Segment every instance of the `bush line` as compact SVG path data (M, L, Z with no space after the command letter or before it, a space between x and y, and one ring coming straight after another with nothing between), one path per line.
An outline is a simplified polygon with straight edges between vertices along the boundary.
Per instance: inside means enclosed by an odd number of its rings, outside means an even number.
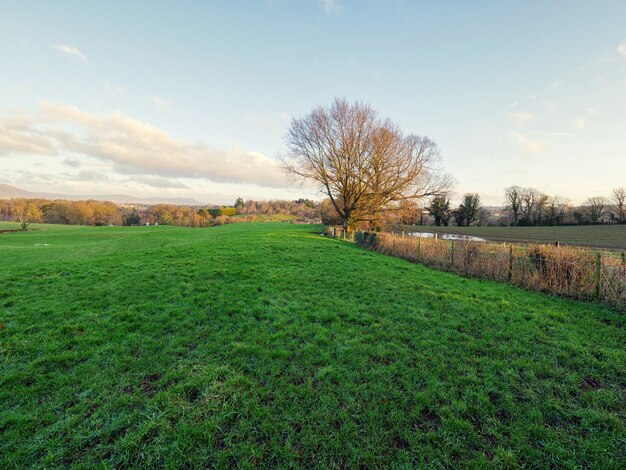
M329 227L325 233L336 238L350 240L364 248L442 270L456 273L461 275L505 282L528 289L581 300L592 300L619 306L626 306L626 253L622 252L617 256L604 255L590 248L534 244L527 245L465 241L451 241L413 237L401 237L391 233L371 232L359 232L348 234L340 228Z

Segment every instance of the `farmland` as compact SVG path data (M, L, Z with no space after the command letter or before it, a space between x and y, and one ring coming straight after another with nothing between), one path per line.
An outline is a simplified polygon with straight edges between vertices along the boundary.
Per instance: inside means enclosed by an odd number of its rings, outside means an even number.
M557 241L563 245L575 245L620 250L626 249L626 224L618 225L607 225L557 226L505 227L464 227L450 226L446 227L424 226L405 226L395 229L410 232L429 232L459 234L469 235L483 238L494 241L517 243L540 243L551 244Z
M618 468L624 465L626 363L624 314L598 305L556 298L485 280L468 279L362 249L348 243L319 236L319 227L272 223L227 225L206 229L171 227L89 227L38 225L32 232L0 233L0 467L155 467L211 467L424 466L577 467ZM0 224L0 230L18 227L14 224Z

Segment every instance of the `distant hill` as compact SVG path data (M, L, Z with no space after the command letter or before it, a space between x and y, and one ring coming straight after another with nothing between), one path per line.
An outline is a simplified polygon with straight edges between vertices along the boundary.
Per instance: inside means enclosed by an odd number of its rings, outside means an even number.
M116 203L134 203L151 205L160 204L188 205L193 206L205 205L207 204L191 198L163 198L155 197L145 198L121 194L109 195L78 195L32 192L20 189L10 185L0 183L0 199L26 198L61 199L77 201L78 200L95 200L108 201Z
M36 193L29 192L6 184L0 183L0 199L25 198L30 198L37 197Z

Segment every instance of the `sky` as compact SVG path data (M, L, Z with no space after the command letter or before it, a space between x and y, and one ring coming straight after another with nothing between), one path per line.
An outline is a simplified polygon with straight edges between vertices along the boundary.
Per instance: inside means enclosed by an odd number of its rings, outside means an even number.
M429 137L439 144L444 169L456 179L453 201L466 192L478 192L485 204L501 205L505 186L529 186L578 203L591 196L609 196L612 189L626 185L626 1L516 1L270 0L230 1L72 1L45 2L3 0L0 6L0 182L31 191L97 195L124 194L145 197L190 197L204 202L233 204L238 195L246 199L323 198L315 186L287 180L276 159L286 151L284 137L291 120L339 97L366 102L407 132Z

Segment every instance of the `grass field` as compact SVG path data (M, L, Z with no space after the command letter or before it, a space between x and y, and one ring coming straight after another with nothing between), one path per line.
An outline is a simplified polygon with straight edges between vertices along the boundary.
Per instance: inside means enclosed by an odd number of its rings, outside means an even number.
M620 225L557 226L545 227L467 227L403 226L399 230L419 232L429 232L463 234L485 238L489 240L517 243L541 243L552 244L557 241L564 245L576 245L621 250L626 249L626 224Z
M566 467L623 468L626 461L626 386L625 315L594 305L528 292L503 284L459 277L372 252L312 233L314 227L285 224L235 224L211 228L38 226L36 231L0 234L0 467L211 467L426 466Z

